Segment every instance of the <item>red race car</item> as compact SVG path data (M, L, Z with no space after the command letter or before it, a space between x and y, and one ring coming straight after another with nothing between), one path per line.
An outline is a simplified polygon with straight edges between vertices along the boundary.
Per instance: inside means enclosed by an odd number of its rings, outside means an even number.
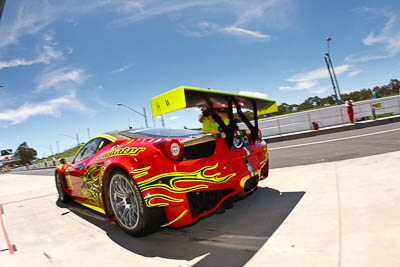
M61 162L55 173L55 179L60 201L66 202L72 200L104 214L109 221L116 221L123 230L135 236L145 235L167 226L176 227L192 224L205 215L232 205L232 197L244 196L257 188L258 181L268 176L268 161L267 146L258 128L258 115L276 111L276 102L269 100L210 90L184 87L179 87L152 99L153 117L182 108L207 105L209 114L220 127L219 132L209 133L192 130L179 130L150 128L110 132L93 138L80 148L71 163ZM233 114L233 108L245 124L248 129L239 129ZM224 122L218 114L217 107L225 106L228 123ZM254 119L252 124L243 113L242 108L253 109Z

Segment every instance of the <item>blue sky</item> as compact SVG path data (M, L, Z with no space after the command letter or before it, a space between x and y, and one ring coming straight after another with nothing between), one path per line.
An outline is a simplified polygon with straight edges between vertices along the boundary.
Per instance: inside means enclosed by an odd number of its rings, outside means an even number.
M333 93L323 58L327 48L325 37L331 36L330 50L341 90L345 92L387 84L391 78L399 78L400 28L400 1L345 1L253 0L242 1L236 0L109 0L29 1L7 0L0 24L0 88L0 148L15 148L24 141L38 151L40 157L50 154L50 144L54 152L61 151L74 145L76 140L61 135L79 136L80 141L87 141L89 127L91 136L111 130L127 128L129 120L133 127L144 127L143 117L115 104L121 102L141 112L145 106L152 127L150 101L152 97L179 86L184 85L267 97L281 103L299 103L308 97L316 95L323 97ZM197 120L198 110L194 109L164 115L165 125L170 128L199 127ZM155 118L155 125L161 126L160 118Z

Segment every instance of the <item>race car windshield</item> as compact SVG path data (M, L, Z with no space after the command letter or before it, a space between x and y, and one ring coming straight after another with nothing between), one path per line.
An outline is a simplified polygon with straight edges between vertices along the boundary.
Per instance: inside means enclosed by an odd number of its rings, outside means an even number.
M182 137L199 136L205 134L201 132L193 130L168 129L162 128L149 128L147 129L136 129L128 130L120 132L120 134L129 138L151 138L172 137Z

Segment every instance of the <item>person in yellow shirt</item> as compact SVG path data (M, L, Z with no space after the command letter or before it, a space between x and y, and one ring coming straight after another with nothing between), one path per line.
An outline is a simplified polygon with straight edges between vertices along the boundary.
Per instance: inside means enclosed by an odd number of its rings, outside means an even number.
M220 132L219 126L218 124L213 118L211 114L208 110L208 106L202 106L201 109L202 113L200 116L199 120L202 124L202 131L205 132L217 133ZM219 108L215 107L213 108L217 111L217 115L221 118L225 125L229 125L230 119L229 121L228 114L225 113L223 108Z

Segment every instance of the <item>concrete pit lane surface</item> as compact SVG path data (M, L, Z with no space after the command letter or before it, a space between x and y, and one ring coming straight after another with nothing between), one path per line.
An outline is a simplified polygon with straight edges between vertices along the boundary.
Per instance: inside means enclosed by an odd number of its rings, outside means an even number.
M398 210L400 203L400 151L347 160L292 167L272 169L269 178L259 184L258 190L243 200L234 203L234 207L223 214L214 214L189 227L177 229L167 229L143 238L135 238L126 234L115 224L107 223L102 215L73 203L68 205L58 204L54 180L52 176L7 174L0 176L1 227L0 232L0 266L103 266L107 265L120 266L244 266L400 266L400 238L400 214Z

